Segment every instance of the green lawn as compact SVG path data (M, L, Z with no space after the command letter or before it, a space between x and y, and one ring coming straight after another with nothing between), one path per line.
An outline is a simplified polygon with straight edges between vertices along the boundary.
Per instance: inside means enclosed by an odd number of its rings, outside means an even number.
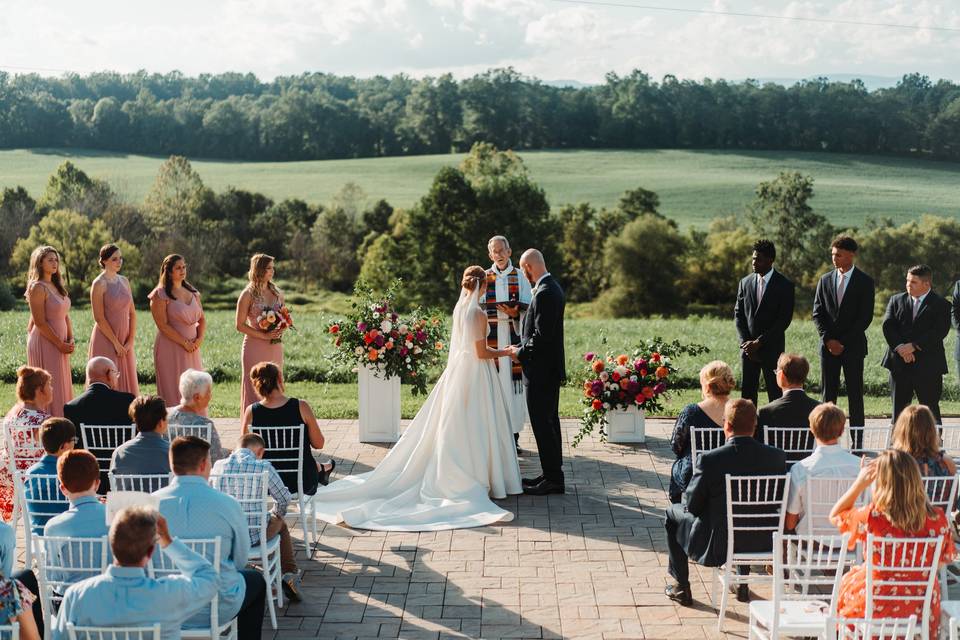
M756 183L775 177L780 170L797 170L815 177L814 208L836 224L860 225L867 216L889 216L900 223L926 213L950 216L960 215L960 164L903 158L825 153L655 150L605 151L525 151L521 154L553 206L586 201L598 206L612 206L626 189L642 186L660 194L663 213L684 225L702 226L712 218L741 210L751 201ZM461 155L428 156L278 163L193 160L205 183L217 191L232 186L264 193L274 198L297 197L313 202L327 202L347 181L359 184L371 198L385 198L396 206L408 206L425 194L432 178L441 166L460 163ZM152 185L162 158L70 149L0 151L0 188L23 184L36 198L40 196L50 175L61 161L70 159L90 175L108 180L125 197L139 203Z
M566 323L567 366L572 378L581 370L584 352L627 349L639 340L656 336L708 345L710 353L695 359L687 357L678 360L683 385L687 387L668 403L665 414L670 415L699 394L692 387L699 369L706 360L720 358L738 367L737 340L732 320L712 318L617 320L569 318ZM294 312L299 331L285 338L285 367L293 394L309 399L316 407L320 416L331 418L355 417L357 409L355 375L330 361L331 346L322 326L332 313L316 307L295 308ZM213 411L217 416L237 416L239 402L240 350L241 337L233 328L233 312L217 310L208 312L208 337L202 349L204 363L218 378ZM10 406L14 400L15 368L25 361L25 329L28 313L22 310L0 314L0 407ZM890 414L886 371L878 365L883 346L879 323L876 319L869 331L870 351L864 376L871 397L866 409L870 415ZM819 364L816 332L811 321L796 319L788 330L787 343L790 349L807 355L812 365L811 384L815 389L819 384ZM145 391L152 388L153 372L152 344L156 331L148 312L139 312L136 350L140 375ZM72 314L78 346L72 360L75 383L82 380L92 321L89 309L76 309ZM949 357L951 372L945 379L945 412L960 414L960 399L954 361ZM568 416L579 415L579 389L573 386L563 391L562 414ZM421 402L404 389L404 414L411 417ZM952 333L947 342L947 349L952 353L955 337Z

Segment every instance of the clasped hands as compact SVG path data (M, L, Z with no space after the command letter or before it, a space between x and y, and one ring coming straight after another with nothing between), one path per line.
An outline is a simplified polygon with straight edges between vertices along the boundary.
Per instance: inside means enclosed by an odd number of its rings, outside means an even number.
M520 311L519 306L513 306L505 304L497 304L496 306L497 310L503 313L512 318L516 318L519 317Z
M517 346L511 345L505 348L505 350L511 359L512 361L519 362L518 353L519 349Z
M743 342L740 346L741 350L751 361L758 362L760 359L758 353L762 345L758 339L750 340Z
M833 339L829 339L825 341L824 345L832 356L838 356L842 354L845 348L843 344L839 340Z
M905 343L896 347L895 352L902 358L905 363L912 363L916 361L916 357L915 355L917 348L911 343Z

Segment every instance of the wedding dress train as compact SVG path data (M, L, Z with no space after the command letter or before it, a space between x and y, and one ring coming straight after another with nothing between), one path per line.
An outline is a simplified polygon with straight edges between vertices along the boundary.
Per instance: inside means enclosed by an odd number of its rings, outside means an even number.
M486 315L479 305L478 291L463 290L454 312L448 362L445 370L422 407L396 444L373 471L345 478L319 489L314 499L318 519L362 529L397 531L427 531L474 527L513 520L513 513L494 504L489 497L501 499L508 495L523 493L508 409L493 360L477 358L474 342L486 336Z

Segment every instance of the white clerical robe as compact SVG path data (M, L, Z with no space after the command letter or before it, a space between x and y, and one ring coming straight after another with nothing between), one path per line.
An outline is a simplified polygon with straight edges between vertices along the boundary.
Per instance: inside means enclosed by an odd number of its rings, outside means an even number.
M527 419L527 408L522 384L516 385L512 376L512 363L510 357L501 357L499 361L499 378L508 406L513 433L519 433ZM513 323L514 332L519 336L521 333L522 321L525 311L521 311L520 315L514 319L498 309L498 349L504 349L510 345L510 324ZM501 272L494 263L491 268L496 277L496 301L505 303L510 301L508 276L515 268L510 261L506 268ZM530 304L532 297L530 284L521 270L516 268L519 282L519 301L525 308Z

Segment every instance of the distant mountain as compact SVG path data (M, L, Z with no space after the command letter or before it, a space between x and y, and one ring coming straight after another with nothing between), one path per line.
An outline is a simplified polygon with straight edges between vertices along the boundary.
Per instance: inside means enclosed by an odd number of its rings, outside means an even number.
M830 81L841 82L848 82L858 79L862 81L868 90L872 91L877 89L894 87L900 81L900 77L877 76L873 75L837 73L839 74L822 74L822 77L827 77ZM813 79L820 76L810 76L802 79L796 78L761 77L756 79L760 84L771 83L780 84L786 86L790 86L804 79Z

